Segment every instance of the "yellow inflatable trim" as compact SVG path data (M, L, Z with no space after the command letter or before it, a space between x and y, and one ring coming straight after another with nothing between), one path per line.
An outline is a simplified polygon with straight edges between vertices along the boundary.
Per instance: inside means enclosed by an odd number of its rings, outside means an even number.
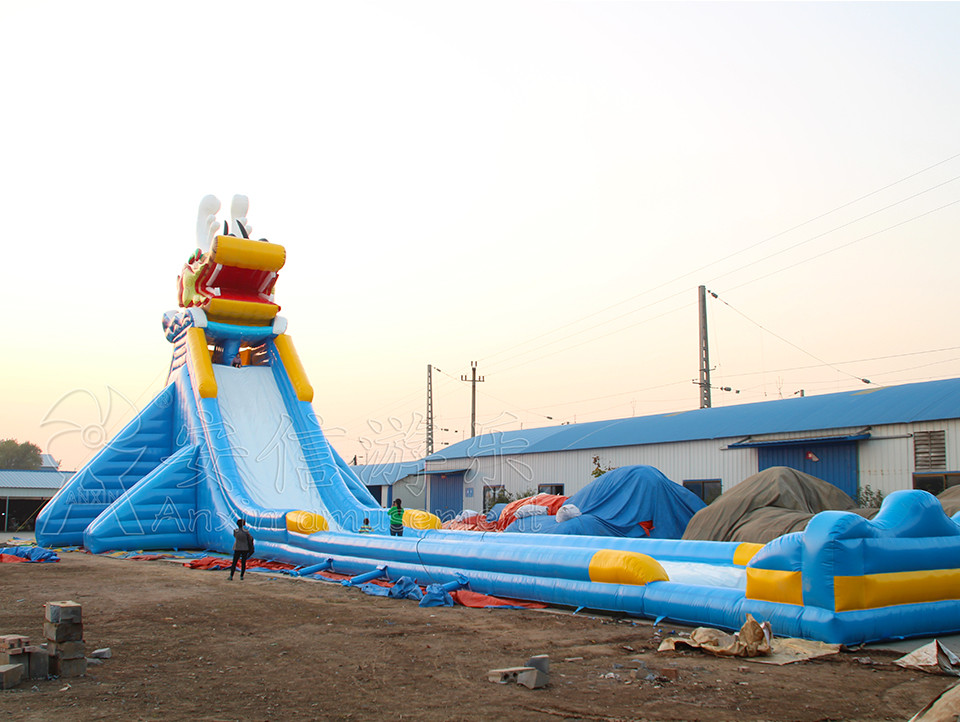
M436 515L422 510L414 509L405 509L403 516L403 525L409 528L416 529L438 529L442 528L441 520Z
M291 337L285 334L280 334L274 340L277 350L299 400L308 402L312 402L314 395L314 390L309 382L303 365L293 345Z
M643 585L655 581L669 581L669 577L659 562L649 556L635 552L617 550L603 549L596 552L591 559L589 565L589 577L591 581L618 584Z
M304 511L291 511L286 514L286 526L289 531L304 534L310 534L322 531L328 531L329 527L325 517L316 513Z
M749 562L763 546L762 544L752 543L740 543L735 550L733 558L733 564L739 566L746 566Z
M211 245L211 255L213 262L221 265L254 270L277 272L282 268L285 262L285 250L283 246L266 242L227 236L217 236Z
M835 608L837 612L877 608L898 605L960 599L960 568L918 571L883 573L855 576L834 576Z
M278 305L271 303L263 303L220 298L212 298L202 306L210 321L242 325L262 326L271 324L279 309Z
M201 328L194 327L188 329L186 333L186 344L189 370L198 393L201 398L217 398L218 389L212 365L210 352L208 348L205 333Z
M752 568L748 567L746 571L746 591L745 595L747 599L797 605L803 606L802 581L801 571L787 571Z

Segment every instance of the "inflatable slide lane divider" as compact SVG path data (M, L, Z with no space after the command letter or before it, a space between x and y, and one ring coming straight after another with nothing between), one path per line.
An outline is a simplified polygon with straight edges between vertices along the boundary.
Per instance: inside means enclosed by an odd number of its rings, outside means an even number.
M273 340L288 377L292 384L297 397L301 401L311 403L314 396L314 390L307 377L306 372L290 337L286 334L280 334Z
M205 331L201 328L194 327L187 330L186 339L188 362L188 367L198 395L203 399L216 398L218 391L217 383L214 374L210 352L208 348Z

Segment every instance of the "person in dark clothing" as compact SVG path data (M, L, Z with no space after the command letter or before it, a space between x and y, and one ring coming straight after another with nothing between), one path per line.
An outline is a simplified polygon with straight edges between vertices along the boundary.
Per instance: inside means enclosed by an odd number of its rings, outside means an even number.
M388 510L388 514L390 522L390 536L403 536L403 515L404 511L402 507L402 503L400 499L396 499Z
M233 559L230 568L229 580L233 579L238 560L240 561L240 579L243 580L245 572L247 559L254 553L254 541L251 533L247 530L243 519L237 519L237 529L233 532L235 540L233 548Z
M233 357L232 366L236 368L241 368L243 364L242 363L242 357L240 352L238 351L234 358Z

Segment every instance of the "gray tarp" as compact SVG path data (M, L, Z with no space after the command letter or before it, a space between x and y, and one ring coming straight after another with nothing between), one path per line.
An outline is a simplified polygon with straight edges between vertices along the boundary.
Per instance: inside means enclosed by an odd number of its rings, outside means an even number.
M813 515L824 510L847 510L869 517L877 510L857 509L854 501L836 486L815 477L787 467L771 467L750 477L723 494L711 504L694 515L685 529L683 539L766 543L783 534L803 530Z
M937 498L941 503L946 514L951 517L958 512L960 512L960 486L953 486L940 493Z

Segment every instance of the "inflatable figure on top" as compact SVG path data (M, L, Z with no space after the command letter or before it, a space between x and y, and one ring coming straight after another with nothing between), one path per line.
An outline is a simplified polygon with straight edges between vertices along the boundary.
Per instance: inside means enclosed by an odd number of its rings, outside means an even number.
M257 556L301 565L303 574L329 569L355 576L351 584L378 577L395 580L403 576L450 591L465 586L479 593L734 629L741 627L747 614L771 622L775 634L850 644L889 638L960 632L960 523L946 515L937 499L922 490L890 493L873 521L849 512L829 511L814 515L806 529L760 544L670 539L443 531L438 518L424 511L404 510L405 535L389 537L387 514L325 438L311 405L313 392L273 296L278 276L287 259L283 246L250 238L246 198L237 196L218 236L219 200L209 195L200 205L197 248L188 257L178 279L179 308L163 315L163 331L173 350L166 387L44 506L36 521L37 542L44 546L83 545L91 551L186 548L230 551L236 519L243 517L256 540ZM375 533L356 534L367 518Z

